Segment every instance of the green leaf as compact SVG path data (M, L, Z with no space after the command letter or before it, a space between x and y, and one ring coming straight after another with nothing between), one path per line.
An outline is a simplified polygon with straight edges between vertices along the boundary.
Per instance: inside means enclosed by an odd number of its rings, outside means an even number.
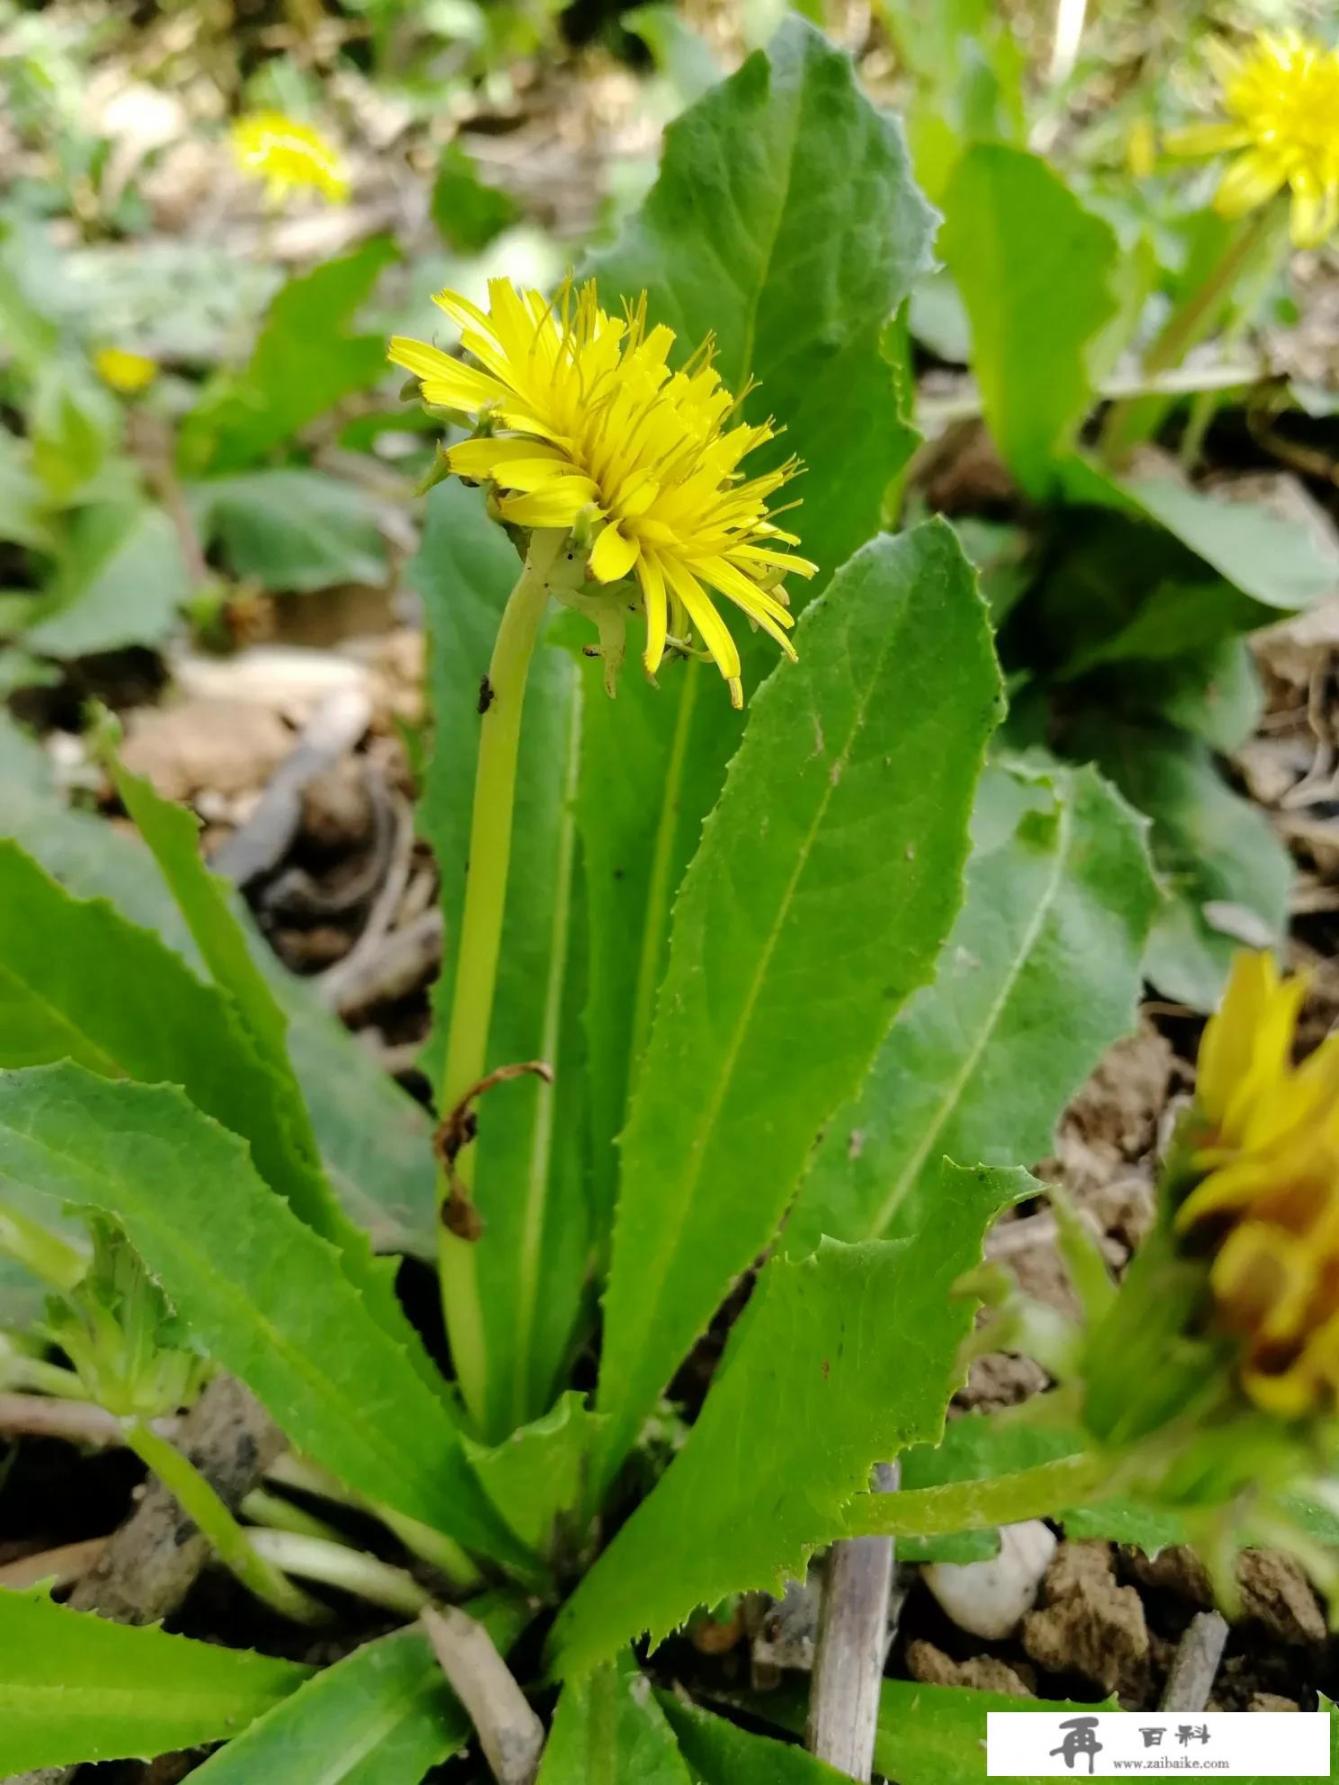
M666 1691L658 1699L684 1755L704 1785L838 1785L847 1778L797 1746L745 1729L723 1717L712 1714Z
M339 1247L346 1272L390 1333L435 1381L433 1368L394 1296L394 1265L374 1261L366 1234L339 1208L324 1173L299 1088L284 1057L263 1058L228 993L202 983L158 938L126 921L109 902L76 900L11 842L0 841L0 907L12 941L0 968L0 1067L13 1068L70 1059L104 1076L180 1084L195 1105L247 1141L257 1170L307 1224ZM220 922L233 925L232 915L223 909Z
M172 630L178 609L192 591L177 532L161 508L139 501L99 503L77 511L65 522L66 533L44 611L25 633L25 644L34 651L61 658L81 656L136 644L155 645Z
M1027 492L1044 496L1055 482L1053 459L1071 446L1095 393L1088 359L1094 339L1117 307L1110 279L1117 255L1117 239L1108 224L1085 208L1060 176L1040 158L1001 144L977 144L958 162L945 198L946 221L938 244L959 288L971 322L974 366L988 423L1001 454Z
M467 1448L476 1476L526 1548L547 1556L563 1538L576 1534L566 1528L582 1505L597 1418L586 1409L581 1394L568 1390L548 1415L514 1431L497 1446L487 1447L467 1442Z
M379 1250L435 1251L436 1234L430 1128L421 1110L388 1076L369 1070L365 1052L300 981L283 967L266 941L254 930L240 901L232 895L227 904L242 925L247 947L289 1023L288 1040L326 1164L344 1206L368 1230ZM3 828L73 893L109 898L128 918L154 933L194 968L201 956L147 849L102 819L66 808L55 790L45 752L0 715L0 776L7 790Z
M426 1636L418 1629L404 1629L367 1644L319 1673L195 1771L203 1785L255 1785L261 1780L320 1781L320 1785L417 1785L432 1769L468 1745L474 1727L446 1683ZM527 1614L504 1600L489 1607L469 1606L504 1653L527 1621Z
M1064 495L1074 506L1064 553L1053 551L1041 619L1056 655L1067 659L1070 676L1100 663L1166 659L1204 648L1308 606L1334 590L1336 557L1312 531L1258 503L1222 500L1165 477L1116 478L1083 457L1073 456L1058 468ZM1082 593L1075 588L1076 574L1085 583Z
M577 816L584 856L589 933L588 996L584 1018L589 1057L590 1126L593 1138L592 1185L603 1251L607 1254L619 1171L617 1139L625 1124L629 1093L646 1047L664 969L675 893L699 840L704 820L742 733L741 717L725 706L706 666L692 662L666 665L656 692L629 686L612 702L603 693L598 665L587 666Z
M160 1629L125 1626L54 1604L42 1588L29 1593L0 1590L0 1769L6 1777L33 1769L120 1758L144 1758L233 1736L299 1686L311 1671L301 1665L165 1633Z
M15 1072L0 1079L0 1173L45 1194L112 1215L204 1350L251 1388L296 1445L360 1493L501 1560L524 1562L524 1553L492 1509L469 1468L453 1417L368 1309L340 1267L338 1253L299 1220L256 1174L244 1144L195 1109L175 1087L111 1082L67 1064Z
M683 356L712 333L721 377L738 393L752 376L762 384L745 415L775 415L788 432L771 450L778 459L796 451L806 462L802 532L805 552L829 572L879 526L883 494L903 455L891 373L878 348L881 332L927 260L933 215L912 182L900 131L859 92L850 59L798 18L790 17L764 53L757 53L668 128L660 178L620 240L593 265L602 291L611 301L647 290L652 318L676 329Z
M585 1093L577 1022L584 937L576 873L575 791L581 721L579 676L568 652L541 645L532 666L525 699L511 859L498 980L487 1055L490 1065L543 1058L555 1071L552 1085L531 1076L494 1089L479 1104L474 1198L486 1227L475 1253L489 1368L485 1434L496 1440L550 1409L572 1348L592 1244L582 1153ZM460 934L479 723L479 692L503 607L520 567L503 530L485 520L478 493L450 483L434 491L414 578L426 610L430 639L428 676L436 732L419 820L439 865L446 936ZM433 998L444 1024L455 979L451 946ZM436 1079L444 1034L440 1028L428 1057Z
M721 79L721 64L716 52L703 34L674 6L665 0L647 0L620 13L619 26L641 40L670 91L669 107L676 112L699 98ZM648 98L656 89L643 86L643 95Z
M1131 477L1119 481L1147 516L1159 523L1229 582L1270 612L1262 620L1305 608L1334 591L1336 576L1334 559L1321 548L1310 528L1281 516L1260 503L1219 500L1168 478Z
M257 579L268 590L305 593L343 583L383 584L387 575L386 548L377 525L375 507L355 485L316 470L286 467L213 478L190 487L187 493L205 541L220 546L227 566L236 577Z
M53 542L49 513L49 499L33 469L31 448L27 440L20 439L6 429L0 427L0 539L34 550L51 550Z
M57 353L39 364L26 420L33 468L52 500L65 505L80 496L87 498L92 483L106 463L121 421L112 395L95 380L86 362Z
M1159 718L1202 739L1215 750L1226 754L1235 751L1254 733L1264 710L1264 694L1249 645L1241 637L1230 637L1164 661L1141 663L1134 675L1122 665L1094 691L1102 704L1147 718Z
M565 1682L536 1783L538 1785L666 1785L695 1785L651 1684L626 1649L619 1657L582 1679Z
M458 141L451 141L442 152L431 192L430 216L447 249L464 254L479 254L501 233L520 219L520 208L511 194L483 182L473 159Z
M967 871L966 900L932 985L918 993L891 1030L860 1093L826 1128L786 1230L788 1248L810 1248L822 1233L847 1240L912 1232L934 1216L933 1189L942 1157L999 1165L1045 1155L1064 1106L1110 1043L1134 1027L1146 938L1158 903L1140 821L1091 769L1050 777L994 768L982 779L977 829L1003 827L1003 834L979 843Z
M696 1607L749 1588L777 1591L786 1578L802 1578L811 1551L844 1533L843 1507L866 1488L872 1464L941 1435L948 1400L958 1382L956 1354L973 1318L973 1302L950 1292L963 1272L979 1263L984 1233L994 1215L1033 1184L1027 1173L965 1170L945 1164L937 1190L937 1222L908 1241L826 1242L806 1260L773 1259L765 1268L698 1420L679 1455L581 1583L554 1628L559 1671L579 1675L645 1629L659 1641Z
M48 1293L44 1285L32 1276L18 1261L0 1252L0 1328L7 1326L23 1330L40 1317Z
M913 182L900 132L862 95L848 57L792 15L769 46L669 126L659 181L621 239L593 264L603 296L613 305L647 291L651 316L676 328L682 355L714 332L721 374L736 392L759 380L744 410L753 421L773 414L787 431L772 452L796 452L806 463L796 530L821 571L815 585L790 591L798 604L881 525L884 497L913 446L880 338L928 256L933 217ZM664 964L674 895L741 735L741 718L728 710L714 668L693 662L666 664L653 694L629 676L612 707L589 679L578 818L589 867L591 1091L597 1140L596 1195L604 1207L612 1201L615 1163L607 1140L623 1127L627 1095L646 1042ZM775 646L737 626L746 688L752 691L775 662Z
M180 1084L197 1107L249 1141L256 1168L308 1224L322 1232L337 1219L316 1155L293 1125L291 1103L299 1094L262 1063L226 996L202 982L153 935L128 923L107 901L77 901L10 841L0 841L0 906L11 941L0 964L0 1068L26 1067L68 1059L106 1077Z
M739 1274L769 1241L823 1121L856 1089L901 1002L928 977L955 913L970 805L986 740L999 712L999 685L983 605L951 528L933 521L904 536L875 539L852 559L796 631L799 662L781 667L757 698L745 738L676 904L668 972L621 1149L622 1179L605 1313L598 1409L610 1417L601 1447L606 1482L675 1368Z
M933 1686L898 1680L883 1681L875 1753L876 1771L905 1785L975 1785L986 1780L985 1736L987 1712L1071 1714L1120 1709L1116 1702L1090 1703L1044 1700L961 1687ZM1017 1785L1040 1785L1038 1780L1020 1779Z
M1225 983L1233 954L1242 946L1263 947L1282 940L1287 920L1292 875L1290 858L1261 811L1227 788L1205 743L1169 728L1090 723L1076 729L1065 740L1068 753L1091 756L1134 805L1151 816L1153 857L1164 877L1169 899L1153 928L1145 965L1149 977L1162 994L1200 1010L1213 1009Z
M220 375L207 389L180 429L179 458L187 475L232 473L255 465L344 398L379 381L385 369L385 342L380 336L351 333L352 319L397 251L388 238L378 236L290 281L273 300L247 366L237 373Z
M260 1063L275 1080L288 1142L287 1159L304 1167L299 1174L290 1169L280 1185L300 1218L338 1249L348 1279L367 1299L370 1311L435 1389L439 1378L415 1330L409 1324L395 1294L394 1267L374 1258L367 1236L345 1216L317 1165L318 1149L307 1108L288 1055L285 1014L248 946L246 935L229 902L229 887L207 869L199 853L199 825L193 813L159 796L150 783L113 762L112 773L119 795L152 853L215 983L227 996Z

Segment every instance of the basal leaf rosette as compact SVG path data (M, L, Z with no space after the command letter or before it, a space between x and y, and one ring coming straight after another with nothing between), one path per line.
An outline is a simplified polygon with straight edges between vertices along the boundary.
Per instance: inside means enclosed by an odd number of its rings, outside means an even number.
M617 317L600 308L594 283L562 287L554 297L491 280L487 311L448 289L433 299L459 326L467 362L429 344L399 336L391 341L389 358L419 379L423 401L469 421L475 437L443 450L446 471L493 486L498 517L515 528L570 531L578 574L554 579L551 592L596 623L610 690L622 658L627 611L645 616L644 669L654 677L668 651L709 655L727 681L734 706L743 703L739 650L715 603L718 597L731 602L793 658L788 607L782 580L789 571L811 577L817 567L791 550L799 539L777 525L769 502L801 469L794 457L753 477L740 470L745 457L777 436L774 424L738 420L741 401L722 384L708 340L672 371L673 330L648 323L645 293Z
M1339 49L1329 49L1294 30L1259 33L1240 51L1218 42L1211 48L1225 118L1171 132L1166 140L1171 152L1191 156L1232 155L1218 188L1214 205L1223 216L1240 217L1271 202L1285 186L1290 192L1292 241L1300 248L1318 248L1339 224Z

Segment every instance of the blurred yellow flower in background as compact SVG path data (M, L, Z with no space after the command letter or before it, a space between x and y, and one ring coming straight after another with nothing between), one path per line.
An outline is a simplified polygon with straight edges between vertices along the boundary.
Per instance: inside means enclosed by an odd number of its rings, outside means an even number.
M1132 123L1126 136L1125 155L1127 169L1131 177L1138 180L1150 177L1156 169L1158 146L1157 132L1151 118L1138 116Z
M1296 1020L1307 985L1303 978L1282 979L1268 954L1239 955L1221 1008L1207 1025L1200 1051L1192 1166L1198 1181L1179 1209L1175 1224L1181 1233L1212 1247L1210 1286L1221 1322L1243 1340L1242 1384L1252 1401L1284 1418L1334 1410L1339 1398L1339 1034L1329 1038L1298 1067L1293 1064Z
M1267 203L1286 186L1291 192L1291 238L1298 247L1318 247L1339 224L1339 50L1330 50L1292 30L1258 33L1248 48L1237 52L1218 42L1210 47L1227 119L1170 132L1165 140L1170 152L1194 157L1240 151L1223 174L1215 202L1221 214L1235 218Z
M231 142L235 162L243 173L264 181L270 202L278 204L293 190L315 190L330 202L339 203L347 200L350 186L336 147L314 129L277 111L260 111L242 116L232 125Z
M613 586L634 575L646 618L645 670L654 675L668 647L697 634L727 681L734 706L742 705L739 652L712 599L712 591L731 601L793 657L787 633L793 623L779 584L785 572L814 575L816 566L784 549L799 542L774 524L766 503L800 468L794 458L747 480L738 468L746 454L776 437L773 425L735 422L740 401L726 389L712 363L712 343L706 342L675 372L667 364L676 335L664 325L647 328L645 294L619 318L600 308L593 283L562 289L553 300L498 279L490 282L488 312L448 290L433 299L462 329L462 345L479 365L469 365L431 345L397 336L390 344L390 359L419 378L424 401L472 417L490 432L446 450L451 472L498 485L502 518L530 528L590 529L589 575L597 584Z
M93 353L93 366L100 379L111 389L122 395L135 395L147 388L157 375L158 367L154 360L144 355L114 346L104 346Z

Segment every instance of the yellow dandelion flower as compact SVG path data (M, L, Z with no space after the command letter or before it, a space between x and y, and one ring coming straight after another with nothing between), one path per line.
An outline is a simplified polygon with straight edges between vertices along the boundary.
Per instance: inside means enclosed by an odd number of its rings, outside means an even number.
M1293 1064L1296 1019L1307 986L1304 978L1281 979L1270 955L1242 955L1237 959L1221 1009L1207 1024L1200 1053L1191 1169L1198 1180L1175 1217L1178 1231L1213 1244L1209 1283L1221 1322L1243 1340L1242 1383L1256 1404L1287 1418L1339 1404L1339 1035L1329 1038L1300 1067Z
M687 650L694 634L726 678L734 705L742 705L739 651L711 596L732 602L794 657L787 634L793 623L780 582L787 571L810 577L817 567L790 551L798 539L774 525L767 503L800 468L794 459L749 479L738 468L747 454L776 436L771 422L751 425L736 420L739 402L722 384L707 341L676 371L670 371L673 330L647 326L645 294L619 318L600 308L593 283L563 288L554 300L501 279L490 281L488 311L447 290L433 299L460 327L471 365L423 342L398 337L390 343L390 359L419 378L424 401L473 418L481 435L445 451L450 472L497 485L500 515L523 527L572 529L591 546L585 569L595 590L572 601L602 624L621 628L630 578L647 625L643 667L654 676L669 646ZM618 600L602 593L622 584Z
M1238 52L1216 43L1212 51L1226 119L1169 133L1166 146L1174 153L1198 157L1240 151L1224 173L1215 206L1224 216L1237 217L1265 204L1286 186L1291 191L1291 235L1297 247L1318 247L1339 224L1339 50L1329 50L1293 30L1258 33L1248 48Z
M144 355L114 346L104 346L93 353L93 366L100 379L111 389L123 395L135 395L147 388L157 375L158 368L154 360Z
M235 161L241 172L264 181L271 203L281 203L292 190L315 190L330 202L339 203L348 198L348 182L338 150L316 130L277 111L258 111L237 119L231 129L231 145Z

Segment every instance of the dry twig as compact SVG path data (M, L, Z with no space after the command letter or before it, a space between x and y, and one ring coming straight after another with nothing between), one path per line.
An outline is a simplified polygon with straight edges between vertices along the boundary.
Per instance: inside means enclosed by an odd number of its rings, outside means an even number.
M151 1479L137 1508L107 1541L90 1569L77 1582L68 1602L76 1609L94 1611L115 1621L135 1625L159 1622L179 1607L207 1560L209 1552L206 1540L161 1483ZM180 1425L177 1442L232 1511L283 1447L283 1436L248 1390L228 1376L214 1377ZM78 1768L53 1768L14 1776L7 1785L62 1785L73 1777Z
M296 834L301 819L302 792L309 783L327 770L360 740L371 719L371 701L365 692L351 688L333 692L313 713L294 748L271 779L249 819L220 846L211 859L211 867L240 888L274 868L283 857Z
M498 1785L533 1785L544 1744L544 1728L482 1624L455 1608L426 1608L419 1615L442 1671L475 1726L483 1753Z
M827 1559L816 1652L814 1661L806 1742L812 1754L852 1779L871 1780L881 1681L888 1644L889 1605L893 1570L893 1546L891 1538L856 1538L834 1544ZM891 1492L898 1483L897 1465L878 1465L873 1484L876 1491Z
M1198 1712L1205 1708L1221 1661L1228 1634L1228 1624L1217 1611L1200 1612L1193 1617L1178 1646L1169 1671L1160 1706L1163 1711Z
M108 1541L106 1537L94 1537L55 1547L22 1557L0 1568L0 1589L23 1590L44 1582L52 1582L58 1588L80 1578L97 1563Z

